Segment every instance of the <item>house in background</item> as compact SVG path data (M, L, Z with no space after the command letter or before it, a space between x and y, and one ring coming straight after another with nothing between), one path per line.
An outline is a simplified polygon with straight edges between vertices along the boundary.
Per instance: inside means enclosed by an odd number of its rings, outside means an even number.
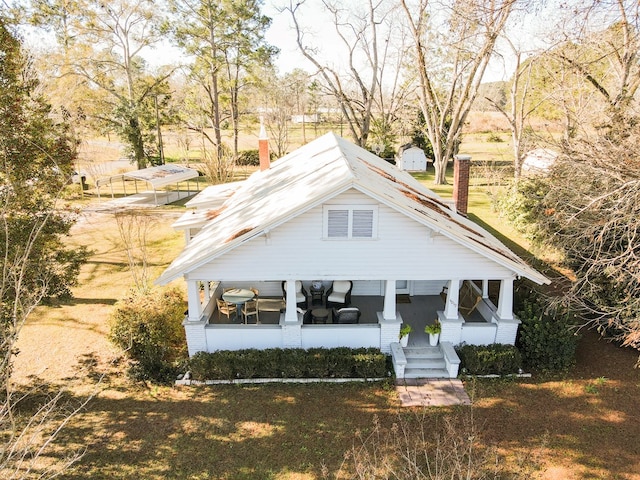
M174 226L185 231L186 247L156 282L162 285L183 277L187 284L188 315L184 322L189 353L250 348L375 347L393 355L396 376L456 376L459 362L452 346L464 342L472 344L514 343L519 323L512 313L514 279L521 276L540 284L549 282L496 239L409 175L369 152L333 134L329 133L270 164L261 139L261 170L239 183L208 187L187 205L193 207ZM250 287L258 292L257 316L242 316L247 298L233 297L233 292L246 292ZM439 346L428 347L424 327L438 319L443 324ZM398 342L402 322L413 325L408 347L403 349ZM499 295L495 303L488 298L490 282L495 282ZM341 315L339 307L357 308L357 315ZM335 291L346 286L348 294L336 303ZM218 305L230 305L232 312L220 313ZM469 169L469 161L456 163L456 168ZM337 323L346 317L350 323Z

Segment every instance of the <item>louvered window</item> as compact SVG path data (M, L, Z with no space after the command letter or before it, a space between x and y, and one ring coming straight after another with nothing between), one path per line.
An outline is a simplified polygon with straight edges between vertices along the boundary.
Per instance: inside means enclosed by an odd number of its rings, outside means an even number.
M349 229L349 210L336 210L328 210L328 225L327 236L330 238L344 238L348 237Z
M373 210L354 210L352 212L352 237L361 238L373 238Z
M377 233L376 225L377 219L377 206L371 205L345 206L346 205L325 205L324 209L325 227L325 238L334 239L349 239L354 238L363 239L367 239L375 238Z

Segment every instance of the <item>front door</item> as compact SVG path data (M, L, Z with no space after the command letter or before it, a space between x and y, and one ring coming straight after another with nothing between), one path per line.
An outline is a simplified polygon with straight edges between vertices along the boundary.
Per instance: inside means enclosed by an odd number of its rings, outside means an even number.
M396 294L410 294L410 282L406 280L396 280Z

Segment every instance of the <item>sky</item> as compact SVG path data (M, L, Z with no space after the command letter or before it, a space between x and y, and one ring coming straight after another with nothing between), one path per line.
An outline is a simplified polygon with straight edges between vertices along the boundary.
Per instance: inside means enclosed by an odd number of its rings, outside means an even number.
M272 23L266 34L266 39L268 43L279 48L280 53L275 63L280 74L291 72L296 68L301 68L311 72L313 68L311 63L300 53L296 43L296 35L289 12L279 12L276 7L287 4L287 0L266 0L263 13L272 19ZM323 30L332 29L330 21L326 14L322 9L320 0L307 0L304 9L305 15L299 20L306 23L305 27L313 30L314 34L323 46L323 50L336 52L336 48L331 46L335 39L333 35L322 35Z
M278 12L278 6L288 5L289 0L265 0L263 13L272 19L272 23L266 34L266 41L270 44L277 47L280 51L275 63L280 74L288 73L298 67L311 72L315 70L312 64L299 52L296 42L296 35L289 12ZM318 54L318 58L323 62L340 62L340 55L344 50L343 46L339 45L329 15L323 10L322 0L308 0L301 8L302 15L298 17L306 31L305 43L321 46L321 50ZM171 46L167 43L144 55L151 65L156 66L169 63L178 63L181 55L180 51L176 48ZM512 74L513 66L507 53L503 58L492 63L485 77L485 81L505 80ZM519 32L511 36L525 41L533 37L532 29L538 29L545 23L543 14L539 12L534 18L528 18L527 22L522 24ZM27 38L28 43L35 45L47 45L40 33L33 39Z

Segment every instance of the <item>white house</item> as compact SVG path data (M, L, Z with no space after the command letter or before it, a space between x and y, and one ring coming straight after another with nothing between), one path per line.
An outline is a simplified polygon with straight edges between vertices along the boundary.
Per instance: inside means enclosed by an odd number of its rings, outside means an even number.
M455 212L449 205L407 173L331 132L276 161L239 183L207 188L187 205L197 208L184 214L174 227L185 230L186 247L156 282L162 285L182 277L187 282L188 314L184 322L189 352L250 348L298 348L346 346L373 346L393 355L397 376L456 376L458 362L453 346L460 343L514 343L519 322L512 312L513 280L521 275L539 284L549 282L481 227ZM217 312L218 301L228 288L258 289L258 318ZM342 314L331 309L330 289L345 283L351 285L349 306L358 309L357 323L337 323ZM434 356L429 366L418 360L425 351L424 326L438 318L442 324L441 343L425 356ZM397 340L402 322L413 325L408 347L403 350ZM500 293L497 302L489 301L490 286ZM243 298L230 299L242 309Z

